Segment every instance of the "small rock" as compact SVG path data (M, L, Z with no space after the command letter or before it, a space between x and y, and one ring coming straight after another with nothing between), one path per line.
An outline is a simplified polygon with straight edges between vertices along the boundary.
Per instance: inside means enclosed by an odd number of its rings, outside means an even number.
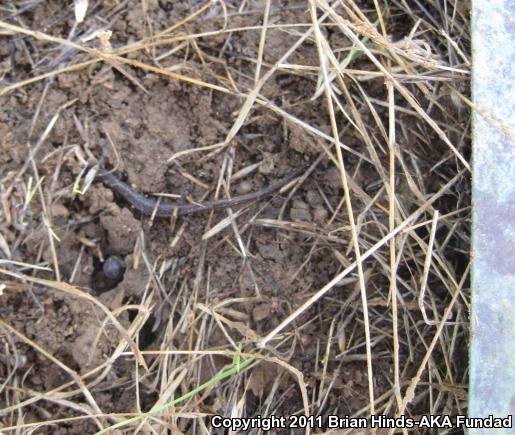
M316 206L322 204L323 200L319 193L315 190L309 190L306 195L307 204L308 203L312 206Z
M252 191L252 186L250 182L246 181L242 181L242 182L238 184L237 189L236 189L238 194L244 194L248 193Z
M314 221L317 223L321 224L325 222L327 218L328 214L328 212L325 208L321 206L317 206L315 209L314 214Z
M254 321L258 322L265 319L270 316L272 309L271 305L269 304L261 304L257 306L252 310L252 314Z
M103 265L102 269L106 277L110 279L118 281L122 279L125 269L125 265L119 257L115 256L109 256L105 261Z
M309 205L302 201L298 200L293 202L292 207L290 211L290 220L297 222L312 222L313 219L309 210Z
M69 215L69 211L64 205L57 203L52 205L50 210L51 214L54 219L67 218Z
M283 253L276 244L267 244L266 245L262 245L258 246L258 248L259 252L263 258L279 260L283 258Z

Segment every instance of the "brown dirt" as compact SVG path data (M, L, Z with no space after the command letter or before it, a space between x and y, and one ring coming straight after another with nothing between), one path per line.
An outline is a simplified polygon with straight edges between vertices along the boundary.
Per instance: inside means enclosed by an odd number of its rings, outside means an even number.
M335 213L343 196L338 169L325 157L286 203L286 192L252 206L235 221L248 257L244 259L234 227L229 226L204 242L201 236L228 215L219 211L171 220L142 217L102 185L93 183L83 195L73 190L86 161L117 169L139 193L174 193L177 201L210 197L228 157L234 160L233 173L256 162L268 163L232 185L230 192L243 193L269 185L300 165L320 155L324 141L270 109L256 104L233 140L222 151L186 153L169 162L178 153L223 142L245 99L119 63L102 63L30 84L1 96L0 133L3 211L0 231L10 252L1 249L4 259L48 267L43 271L12 264L1 299L0 343L6 355L21 355L23 360L0 360L0 383L7 382L7 394L0 399L1 409L32 398L18 414L6 412L0 419L0 428L58 419L71 419L38 429L40 433L92 433L99 429L92 419L74 420L70 417L102 413L134 413L149 410L163 393L162 375L183 366L188 376L168 400L191 390L230 363L230 358L214 355L198 361L194 355L171 356L167 365L154 355L145 356L148 372L133 361L130 344L116 351L124 336L95 302L43 283L19 278L23 275L71 284L112 311L124 329L138 324L137 345L142 350L233 350L232 340L245 352L257 351L253 345L353 261L352 239L345 205ZM303 373L315 414L353 415L368 405L368 383L358 279L355 273L310 307L261 353L270 359L254 367L240 383L231 384L245 397L245 416L260 413L274 390L273 413L280 416L300 412L303 406L296 377L271 359L277 357ZM128 57L244 94L253 87L260 32L249 30L200 38L160 60L176 43L131 53ZM90 2L92 9L78 33L110 23L112 48L117 48L158 33L190 15L195 2L154 0L145 2ZM260 95L325 134L332 135L324 96L311 101L317 87L317 74L308 68L320 66L316 46L311 40L296 51L287 62L306 66L305 71L280 70L262 87ZM396 118L403 131L397 138L407 166L425 192L435 193L460 167L436 133L410 113L400 111ZM356 153L345 152L345 162L353 181L352 202L368 248L387 232L388 218L374 205L369 213L364 208L377 192L368 187L379 178L366 144L340 113L337 117L344 144ZM4 87L67 65L90 59L88 55L18 33L0 39ZM372 327L375 398L391 390L392 347L387 298L389 284L375 258L364 262ZM422 322L415 295L406 289L420 281L422 263L401 262L397 275L405 284L399 316L402 346L401 367L408 367L402 377L409 380L424 354L427 348L410 326ZM3 9L3 21L65 39L75 23L70 1L35 2L14 17ZM452 268L450 274L459 282L467 261L468 240L444 223L452 236L445 242L444 230L437 239ZM262 70L267 71L298 38L299 29L271 28L267 34ZM175 411L228 414L230 394L225 384ZM238 2L229 2L228 28L261 26L264 2L252 2L238 14ZM311 23L305 2L290 0L272 8L271 22L283 24ZM176 35L216 31L225 25L219 3L179 29ZM460 124L448 131L452 141L460 141L466 119L447 94L433 96L444 109L434 108L435 119L458 119ZM465 178L435 204L442 214L467 206L468 185ZM465 352L466 338L461 329L449 355L456 383L464 387L466 359L452 361L452 355ZM104 259L112 254L121 258L127 268L121 282L110 282L101 271ZM431 274L429 281L439 304L430 316L441 315L450 297L441 276ZM397 188L407 215L421 205L402 177ZM202 433L194 418L168 419L172 433ZM363 82L369 97L386 102L387 95L381 79ZM108 371L84 377L92 398L86 398L76 379L108 360ZM334 50L348 48L348 41L333 29L323 29ZM413 416L430 411L428 395L419 394L409 410ZM372 137L381 139L381 133L365 106L359 112ZM24 208L30 178L42 180L41 189ZM269 227L264 219L291 221L287 229ZM386 168L389 160L382 143L376 150ZM38 144L53 116L60 116L49 134ZM387 107L377 104L377 116L387 120ZM456 412L451 393L442 394L452 412ZM357 59L352 68L369 68L367 60ZM391 33L405 36L401 19ZM449 160L440 169L430 170L444 156ZM419 93L419 103L426 108L430 101ZM453 316L464 316L463 300ZM34 164L23 167L32 149ZM386 192L377 203L387 208ZM416 230L427 241L426 226ZM115 420L100 418L105 427ZM457 225L468 225L462 214ZM247 226L256 213L260 219Z

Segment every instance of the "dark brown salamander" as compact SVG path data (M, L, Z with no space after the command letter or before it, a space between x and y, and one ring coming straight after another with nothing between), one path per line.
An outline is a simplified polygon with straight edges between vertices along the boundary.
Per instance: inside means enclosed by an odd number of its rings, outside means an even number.
M95 176L95 180L101 182L123 198L133 207L143 214L149 216L153 215L157 217L170 217L176 214L181 215L197 213L227 207L231 207L243 203L260 199L271 195L279 190L307 169L303 167L286 176L284 179L261 190L226 199L221 199L207 202L203 204L176 204L164 202L159 202L155 199L146 197L132 189L129 185L122 181L109 171L100 168Z

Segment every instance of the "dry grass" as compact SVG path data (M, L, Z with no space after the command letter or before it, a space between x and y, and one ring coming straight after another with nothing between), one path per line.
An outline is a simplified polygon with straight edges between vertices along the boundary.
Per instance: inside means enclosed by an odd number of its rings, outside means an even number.
M98 45L78 39L75 27L67 38L52 36L50 31L24 26L24 14L41 3L13 0L0 11L1 44L8 45L7 36L25 46L37 73L11 83L12 63L3 61L0 97L33 94L40 101L31 121L26 162L15 170L1 171L0 245L2 282L0 301L12 292L37 302L39 289L52 289L99 311L98 340L110 324L118 341L101 365L79 373L6 321L0 320L2 410L0 428L6 433L28 433L40 428L66 427L88 419L99 431L119 422L121 431L209 433L209 409L228 416L270 416L288 410L308 415L346 414L343 388L354 388L345 369L357 360L367 377L362 381L366 391L354 416L382 413L392 416L431 414L462 414L466 412L469 256L469 114L467 94L470 64L469 13L459 0L411 2L393 0L368 2L368 10L360 2L312 0L302 7L306 21L282 24L276 2L205 2L165 30L153 32L152 16L144 13L148 37L113 48L106 36ZM84 169L94 157L92 149L74 138L52 153L40 153L60 118L78 101L67 101L45 122L40 109L58 76L94 67L116 70L142 93L151 93L135 72L142 71L239 99L239 109L223 141L169 155L170 164L194 160L207 161L223 154L219 180L206 187L197 175L183 171L184 176L220 196L232 181L259 170L256 163L233 175L235 144L255 113L270 113L305 133L314 158L312 167L290 192L278 219L229 213L220 223L208 217L203 237L198 237L198 256L188 282L171 281L166 272L175 266L176 259L150 256L143 233L133 254L134 264L143 264L149 277L140 302L111 309L92 294L73 285L74 270L82 267L80 255L71 277L63 278L52 211L54 198L73 195L72 187L60 192L59 178L69 164ZM279 239L303 240L304 260L288 281L317 268L318 252L331 252L338 271L320 287L301 290L274 327L260 334L250 326L248 313L241 308L270 299L265 289L257 288L255 296L211 295L213 265L206 260L208 249L229 246L240 256L242 267L252 269L250 246L255 229L275 228ZM327 160L338 169L341 192L338 203L324 202L328 216L323 222L297 223L283 216L289 203ZM317 126L267 91L271 78L280 73L317 84L310 103L318 104L327 124ZM256 35L256 57L245 59L254 69L254 76L238 71L223 53L218 58L205 49L213 39L225 41L249 31ZM35 361L46 360L68 375L69 382L42 392L23 383L28 364L24 345ZM97 403L99 386L104 390L134 386L136 407L125 413L109 414ZM159 304L176 288L167 318L161 318L161 347L140 350L139 333L150 315L160 315ZM272 30L284 32L297 40L273 62L266 61L267 45ZM106 30L129 8L145 8L146 2L119 2L102 21ZM23 259L16 254L32 232L43 234L39 251ZM269 384L262 380L260 400L250 399L251 390L260 387L260 365L275 366L279 376ZM299 64L290 59L307 46L318 56L317 66ZM198 21L221 19L223 27L195 34L189 25ZM120 379L112 370L119 358L132 362L130 376ZM157 394L147 414L138 396L143 385ZM317 348L310 372L302 368L302 348ZM178 220L173 227L172 248L179 243L189 225ZM244 27L239 24L246 13L260 14L262 25ZM209 342L215 330L223 334L226 343L211 349ZM308 343L302 333L316 323L321 333ZM55 160L53 175L40 175L41 164ZM283 408L289 390L298 394L293 408ZM56 406L65 417L56 419L46 408L49 403ZM184 56L183 65L166 62L171 55ZM81 252L98 248L94 242L84 240ZM129 310L138 312L131 322L119 320ZM178 349L170 345L176 336L186 337ZM30 213L35 203L41 213Z

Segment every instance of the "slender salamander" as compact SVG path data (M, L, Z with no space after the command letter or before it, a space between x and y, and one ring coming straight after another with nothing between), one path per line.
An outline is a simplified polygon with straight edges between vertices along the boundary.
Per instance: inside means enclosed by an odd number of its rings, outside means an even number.
M133 189L108 170L103 169L99 169L94 179L101 182L123 198L133 207L144 215L159 217L170 217L176 214L181 215L197 213L205 211L238 205L242 203L253 201L269 196L282 188L307 169L303 167L294 171L281 180L261 190L245 194L231 198L221 199L207 202L203 204L177 204L165 202L159 202L155 199L146 197Z

